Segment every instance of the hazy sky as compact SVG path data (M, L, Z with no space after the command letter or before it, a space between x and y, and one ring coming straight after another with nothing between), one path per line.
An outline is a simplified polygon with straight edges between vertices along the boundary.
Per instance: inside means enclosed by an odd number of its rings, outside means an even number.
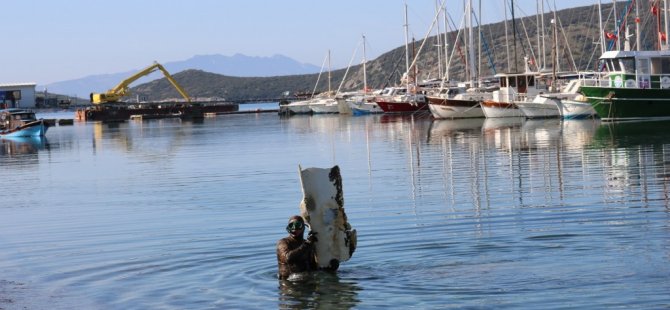
M214 54L231 55L239 53L251 56L269 56L280 54L302 62L320 66L330 48L333 69L346 67L363 34L367 36L367 58L372 59L396 47L404 45L404 0L181 0L117 0L113 1L93 0L16 0L3 2L1 23L3 39L0 61L0 83L36 82L40 85L92 75L119 72L144 68L155 60L162 63L187 59L195 55ZM436 0L407 0L410 35L418 39L425 37L435 14ZM503 0L483 0L482 19L484 24L504 19ZM563 8L596 4L598 0L544 0L546 12L555 3L559 9ZM537 0L517 0L516 16L535 15ZM446 0L449 14L457 25L461 22L463 0ZM476 11L479 0L473 0ZM362 57L361 49L358 58Z

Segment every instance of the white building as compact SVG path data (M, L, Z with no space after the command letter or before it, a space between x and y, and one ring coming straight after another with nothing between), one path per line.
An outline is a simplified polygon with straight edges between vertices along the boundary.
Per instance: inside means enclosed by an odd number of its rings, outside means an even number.
M14 83L10 84L0 84L0 108L35 108L36 104L36 95L35 91L36 83Z

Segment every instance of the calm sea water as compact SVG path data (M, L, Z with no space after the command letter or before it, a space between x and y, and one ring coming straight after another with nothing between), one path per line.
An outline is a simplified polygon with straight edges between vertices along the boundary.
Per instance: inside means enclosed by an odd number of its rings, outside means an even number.
M34 308L131 309L240 309L515 308L669 308L670 304L670 122L606 123L593 120L552 120L532 121L519 119L433 120L428 116L296 116L283 119L272 113L217 116L197 123L169 119L115 124L87 123L53 127L42 140L0 140L0 198L0 280L23 282L49 305L35 304ZM285 236L284 226L289 216L297 213L301 195L297 167L329 167L336 164L342 169L346 214L359 235L358 248L336 275L318 273L301 283L281 282L276 279L275 241Z

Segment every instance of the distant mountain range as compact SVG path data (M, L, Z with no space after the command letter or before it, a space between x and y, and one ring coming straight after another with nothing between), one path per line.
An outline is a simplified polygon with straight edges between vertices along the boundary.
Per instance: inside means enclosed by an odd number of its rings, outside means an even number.
M269 57L255 57L238 54L227 56L217 54L213 55L197 55L186 60L173 62L161 63L172 75L188 69L195 69L227 76L244 77L263 77L297 75L318 73L321 68L314 65L299 62L286 56L276 55ZM103 92L115 86L123 80L143 69L138 67L137 70L108 74L93 75L71 80L62 81L44 85L50 93L64 94L87 99L90 92ZM134 86L164 77L161 73L153 73L138 80L131 85ZM147 66L152 65L148 62Z

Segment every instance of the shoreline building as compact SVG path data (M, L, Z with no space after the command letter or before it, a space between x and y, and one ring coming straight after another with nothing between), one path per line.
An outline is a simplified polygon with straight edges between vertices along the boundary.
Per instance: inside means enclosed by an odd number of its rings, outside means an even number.
M36 108L36 93L35 91L36 83L9 83L5 84L0 84L0 108Z

